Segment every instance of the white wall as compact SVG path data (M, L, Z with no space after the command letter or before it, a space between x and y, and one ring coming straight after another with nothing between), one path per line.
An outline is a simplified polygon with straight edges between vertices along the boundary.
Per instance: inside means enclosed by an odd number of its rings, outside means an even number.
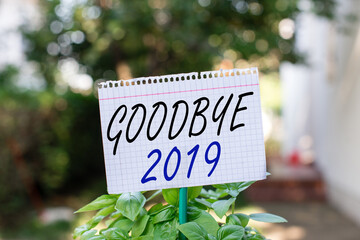
M342 55L348 53L348 56L342 56L347 64L342 69L339 76L339 80L336 84L336 87L328 100L329 109L329 113L326 117L328 118L328 124L326 130L327 134L322 139L322 149L319 156L323 158L327 163L323 166L323 171L329 188L330 200L337 206L353 218L360 224L360 32L357 28L357 36L353 45L347 45L352 51L338 52Z
M288 132L285 145L288 151L295 147L301 136L310 134L314 141L312 148L314 150L316 163L322 171L327 185L330 201L341 210L356 221L360 226L360 33L359 29L360 23L360 1L350 0L339 0L335 20L331 22L310 13L305 13L300 16L297 22L297 49L307 55L309 65L305 66L286 64L282 66L281 75L285 92L297 92L293 94L284 94L284 122L285 132ZM357 15L358 19L352 22L346 20L349 14ZM305 119L305 123L295 124L300 119ZM300 109L306 109L305 117L303 111Z

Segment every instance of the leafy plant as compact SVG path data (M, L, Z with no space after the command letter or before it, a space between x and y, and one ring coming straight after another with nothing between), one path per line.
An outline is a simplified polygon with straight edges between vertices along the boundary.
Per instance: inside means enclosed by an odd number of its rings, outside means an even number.
M73 235L74 239L78 238L81 240L102 240L119 239L148 240L153 239L158 240L162 239L175 240L179 238L180 232L190 240L230 240L234 239L253 240L257 240L266 239L258 230L248 225L250 219L257 221L275 223L287 222L284 218L272 214L264 213L257 213L248 215L241 213L235 213L235 201L238 195L252 184L255 181L213 185L216 190L205 190L202 186L188 188L188 208L187 210L188 222L179 226L178 211L179 189L166 189L157 191L147 199L145 197L142 192L125 193L116 195L102 195L76 212L77 213L97 210L97 213L85 224L76 228ZM165 204L159 203L150 207L147 211L144 207L146 203L161 192L166 202ZM213 212L220 218L226 217L225 223L218 223L210 213ZM102 220L106 226L99 230L95 229ZM231 207L231 214L226 214Z

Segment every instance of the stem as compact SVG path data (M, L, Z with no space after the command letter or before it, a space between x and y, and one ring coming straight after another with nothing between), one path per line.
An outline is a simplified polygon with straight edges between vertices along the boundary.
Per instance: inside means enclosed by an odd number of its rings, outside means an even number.
M235 200L232 204L232 214L236 213L235 212Z
M182 224L186 223L187 219L187 188L180 188L179 193L179 223ZM180 240L185 240L186 238L181 232L180 235Z

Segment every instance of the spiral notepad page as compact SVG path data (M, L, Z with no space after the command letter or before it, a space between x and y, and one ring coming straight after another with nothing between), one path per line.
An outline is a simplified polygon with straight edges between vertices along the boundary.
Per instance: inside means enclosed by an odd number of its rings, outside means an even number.
M250 69L237 69L139 78L126 81L109 81L100 83L98 91L108 192L117 193L205 185L245 181L265 179L266 169L261 113L258 71L256 67Z

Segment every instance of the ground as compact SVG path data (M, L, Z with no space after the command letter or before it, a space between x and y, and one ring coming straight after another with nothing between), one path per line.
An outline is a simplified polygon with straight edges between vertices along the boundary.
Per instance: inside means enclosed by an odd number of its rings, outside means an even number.
M270 213L275 213L287 219L289 223L283 224L258 224L265 236L273 240L356 240L360 239L360 227L356 225L349 219L330 206L326 203L259 203L254 205L260 209ZM252 213L255 209L251 209Z

